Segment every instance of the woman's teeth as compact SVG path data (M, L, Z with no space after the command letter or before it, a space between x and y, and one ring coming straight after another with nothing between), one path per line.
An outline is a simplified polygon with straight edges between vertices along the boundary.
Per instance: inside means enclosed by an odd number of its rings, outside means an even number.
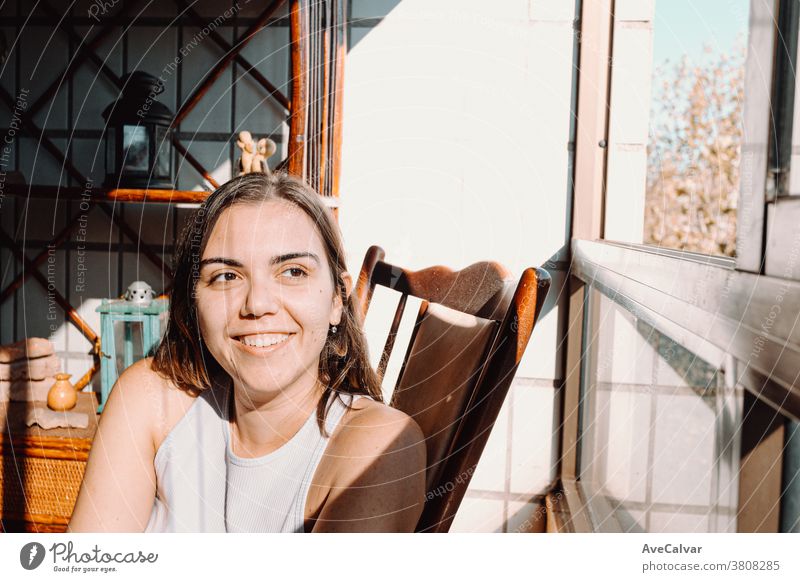
M269 347L284 342L289 338L290 334L260 334L256 335L240 336L238 340L246 345L253 347Z

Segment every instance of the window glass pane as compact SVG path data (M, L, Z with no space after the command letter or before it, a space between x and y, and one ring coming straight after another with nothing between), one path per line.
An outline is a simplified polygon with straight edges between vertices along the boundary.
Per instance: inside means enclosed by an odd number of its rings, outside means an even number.
M677 249L731 256L735 254L736 208L738 203L740 149L742 138L742 113L749 6L749 0L656 0L653 18L653 45L643 242Z
M115 364L118 378L130 365L144 357L143 349L144 345L143 332L143 326L142 322L130 322L114 321L114 336L116 357Z
M171 144L166 140L167 134L166 128L159 126L155 126L155 130L156 142L155 146L156 150L156 165L154 175L159 178L170 178L170 162Z
M135 171L146 172L148 168L149 145L146 127L142 126L133 126L125 125L123 128L123 152L124 160L123 171Z
M611 81L605 226L605 238L733 257L735 250L745 66L750 0L657 0L652 4L644 2L622 4L615 13Z
M681 341L692 340L692 351L657 330L596 290L591 290L593 314L588 315L588 337L592 337L581 409L580 478L587 495L605 496L624 532L734 532L736 528L738 453L736 428L741 420L742 391L731 387L735 371L725 371L724 364L733 361L711 345L681 330Z

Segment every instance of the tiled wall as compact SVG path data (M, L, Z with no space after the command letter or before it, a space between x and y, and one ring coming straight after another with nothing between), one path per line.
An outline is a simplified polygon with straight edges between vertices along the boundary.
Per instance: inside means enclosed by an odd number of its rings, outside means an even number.
M545 531L544 493L548 488L556 453L553 443L557 436L557 412L552 395L554 388L552 381L518 378L513 384L453 525L452 531L475 532L523 532Z

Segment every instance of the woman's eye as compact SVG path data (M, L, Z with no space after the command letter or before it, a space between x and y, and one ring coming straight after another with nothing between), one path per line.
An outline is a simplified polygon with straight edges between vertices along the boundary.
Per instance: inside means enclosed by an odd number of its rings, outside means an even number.
M295 279L305 277L307 274L305 270L299 267L291 267L284 270L282 274L288 278Z
M225 282L229 282L235 280L236 274L232 272L222 272L212 277L211 281L212 283L220 281Z

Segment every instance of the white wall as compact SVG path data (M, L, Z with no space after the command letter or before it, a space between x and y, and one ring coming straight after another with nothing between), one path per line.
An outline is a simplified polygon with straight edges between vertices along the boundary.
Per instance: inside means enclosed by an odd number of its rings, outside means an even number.
M645 190L647 170L647 152L653 58L652 53L654 4L653 0L620 0L615 4L610 101L612 105L610 113L604 239L634 243L643 243Z

